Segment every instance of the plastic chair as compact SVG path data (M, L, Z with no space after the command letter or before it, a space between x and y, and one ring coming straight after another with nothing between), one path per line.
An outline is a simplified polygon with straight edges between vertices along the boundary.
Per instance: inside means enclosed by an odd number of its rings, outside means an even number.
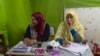
M52 40L53 39L55 34L54 27L50 26L50 39L48 40Z

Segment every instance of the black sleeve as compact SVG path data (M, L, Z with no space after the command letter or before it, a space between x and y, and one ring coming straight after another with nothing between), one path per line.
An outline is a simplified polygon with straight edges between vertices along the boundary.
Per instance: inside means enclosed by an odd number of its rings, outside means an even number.
M48 23L46 23L44 33L42 40L43 41L48 41L48 40L50 36L50 27Z
M30 26L31 25L29 25L26 30L25 35L24 33L24 38L31 38Z

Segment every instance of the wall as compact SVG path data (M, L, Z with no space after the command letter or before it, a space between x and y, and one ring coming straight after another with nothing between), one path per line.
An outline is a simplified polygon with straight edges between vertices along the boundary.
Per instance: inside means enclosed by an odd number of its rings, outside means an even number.
M31 20L30 16L31 14L30 1L26 0L27 1L23 0L0 0L0 13L1 11L0 16L0 33L5 35L6 43L8 45L12 46L19 42L19 41L23 39L23 36L27 26L30 22L30 18Z
M15 45L19 41L23 39L23 36L26 28L29 23L30 25L30 19L31 19L30 15L34 12L39 11L43 13L45 17L46 21L47 22L51 25L55 27L56 30L58 26L61 21L63 21L64 8L71 8L86 7L96 7L100 6L100 0L0 0L0 32L3 33L6 37L5 36L7 44L9 40L9 45L11 46Z
M4 10L5 6L5 0L0 0L0 34L4 34L4 35L6 42L7 46L8 44L8 39L7 36L8 38L7 34L8 36L7 31L7 22L5 16L6 18L5 12L5 8Z

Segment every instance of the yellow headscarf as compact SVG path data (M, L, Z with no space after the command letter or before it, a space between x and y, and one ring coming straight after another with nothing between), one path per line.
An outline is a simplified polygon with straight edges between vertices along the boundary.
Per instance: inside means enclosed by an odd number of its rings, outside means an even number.
M66 40L73 41L73 37L71 33L70 34L70 30L67 23L66 24L66 20L60 24L56 33L55 38L55 39L60 38L62 38ZM75 22L74 22L73 26L78 33L82 38L82 40L85 40L84 31L84 29L79 20L77 15L74 11L70 11L65 15L68 16L66 15L71 14L73 17Z

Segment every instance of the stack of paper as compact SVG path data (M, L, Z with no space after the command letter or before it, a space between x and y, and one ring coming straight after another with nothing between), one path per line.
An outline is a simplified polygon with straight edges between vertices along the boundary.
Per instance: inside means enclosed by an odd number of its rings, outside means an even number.
M27 47L22 41L20 42L11 49L11 51L16 52L30 52L32 48L31 46Z
M71 43L71 45L65 47L61 46L59 46L59 48L70 52L71 53L78 56L82 55L85 51L89 49L89 48L88 44L81 44L75 43Z

